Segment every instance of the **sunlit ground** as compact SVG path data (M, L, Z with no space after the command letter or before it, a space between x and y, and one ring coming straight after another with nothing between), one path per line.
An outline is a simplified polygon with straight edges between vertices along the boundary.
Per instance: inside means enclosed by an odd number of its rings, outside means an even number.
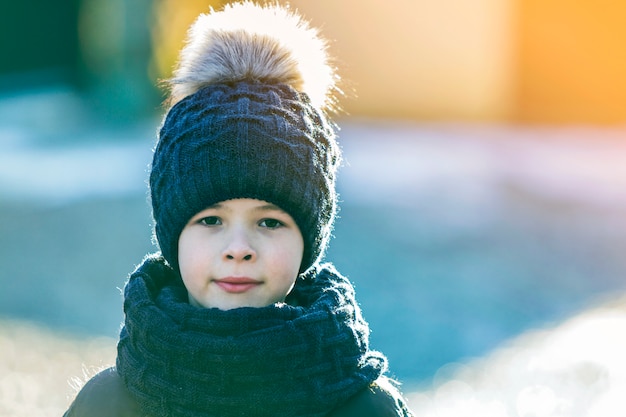
M0 415L10 417L60 417L68 406L76 392L74 387L81 386L86 375L92 375L103 366L113 363L115 356L115 340L104 338L79 339L74 337L65 336L26 322L11 320L0 320Z
M616 417L624 415L626 408L626 356L626 299L622 299L578 315L554 328L528 332L503 344L486 356L467 363L457 363L444 366L438 372L433 386L423 391L407 393L417 417L482 416L489 417Z

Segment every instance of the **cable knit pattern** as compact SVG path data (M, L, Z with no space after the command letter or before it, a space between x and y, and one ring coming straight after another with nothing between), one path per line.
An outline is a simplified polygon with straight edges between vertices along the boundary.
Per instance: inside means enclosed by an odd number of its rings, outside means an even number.
M294 218L303 236L305 245L301 273L322 258L330 237L337 205L335 186L336 172L341 159L340 149L336 141L334 129L321 112L311 105L308 97L287 85L270 85L248 82L240 82L235 84L218 84L209 86L182 100L169 111L160 130L158 144L154 153L150 179L151 198L155 223L155 234L165 259L176 269L179 235L191 217L211 205L234 198L252 198L276 204Z
M369 328L356 303L352 285L329 264L313 268L299 280L286 303L260 308L241 308L232 310L202 309L188 305L186 290L174 272L161 257L151 256L132 274L125 288L125 322L118 346L117 369L129 390L147 414L155 417L236 416L323 416L374 381L386 371L387 363L383 354L368 349Z

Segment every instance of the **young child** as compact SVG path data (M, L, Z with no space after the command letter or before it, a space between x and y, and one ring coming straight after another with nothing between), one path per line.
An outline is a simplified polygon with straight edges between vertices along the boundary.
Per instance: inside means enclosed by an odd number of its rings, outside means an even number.
M403 398L385 374L388 365L384 355L368 348L369 329L360 312L351 283L327 263L321 263L331 232L337 205L335 174L342 157L327 113L333 107L336 76L328 62L325 43L310 26L290 10L276 5L262 6L247 2L228 5L223 11L201 15L191 28L171 85L169 106L161 127L151 169L150 187L156 238L161 252L147 257L131 275L124 289L125 322L120 335L116 366L101 372L85 384L64 416L171 416L336 416L412 416Z

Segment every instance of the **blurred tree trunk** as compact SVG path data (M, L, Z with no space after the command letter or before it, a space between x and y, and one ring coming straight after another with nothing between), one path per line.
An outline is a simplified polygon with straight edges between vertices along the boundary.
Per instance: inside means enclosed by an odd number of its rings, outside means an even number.
M160 81L169 77L188 27L200 13L209 11L209 7L218 8L222 2L202 0L82 0L79 27L82 54L84 58L85 82L94 106L104 119L122 122L146 115L153 115L159 113L160 102L163 96L158 87Z
M83 86L92 106L102 120L113 122L131 121L143 116L153 115L158 105L158 93L149 74L149 65L151 58L151 34L154 13L152 0L82 0L78 28L83 64Z

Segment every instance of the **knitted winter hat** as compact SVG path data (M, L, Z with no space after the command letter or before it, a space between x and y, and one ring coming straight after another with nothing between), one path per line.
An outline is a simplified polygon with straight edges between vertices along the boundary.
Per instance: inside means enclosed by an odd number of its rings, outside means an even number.
M309 25L288 9L276 5L260 6L250 2L227 5L223 11L201 15L192 26L171 83L170 107L163 121L153 159L150 184L156 239L166 260L177 270L178 239L185 225L198 212L221 201L238 198L253 198L276 204L294 218L304 238L303 272L320 259L328 243L336 210L335 173L341 158L340 150L336 143L334 127L327 118L327 111L333 108L336 76L329 64L325 43Z

